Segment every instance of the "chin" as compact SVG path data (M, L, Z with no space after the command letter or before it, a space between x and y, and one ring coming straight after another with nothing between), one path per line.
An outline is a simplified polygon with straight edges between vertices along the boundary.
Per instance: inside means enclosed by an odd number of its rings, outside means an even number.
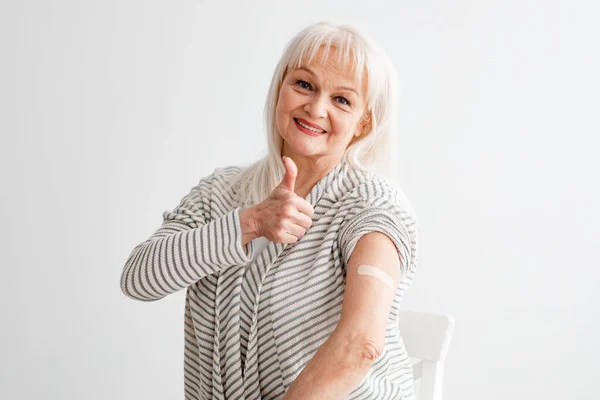
M287 142L288 148L294 153L303 156L310 156L315 155L317 150L316 146L312 143L308 143L297 140L293 143Z

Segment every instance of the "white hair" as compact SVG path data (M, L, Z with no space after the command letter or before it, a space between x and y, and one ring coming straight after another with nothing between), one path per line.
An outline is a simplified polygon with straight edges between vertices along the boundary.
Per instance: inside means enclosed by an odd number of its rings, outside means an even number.
M281 181L285 172L285 168L281 157L283 140L277 129L275 112L281 86L287 72L295 68L310 64L320 49L324 48L322 61L328 59L329 50L332 46L338 50L338 64L345 68L351 59L355 81L361 84L364 72L367 78L366 104L365 113L370 114L370 123L367 131L356 140L351 141L342 157L350 166L362 170L367 170L394 181L395 157L395 147L393 129L396 118L396 106L398 85L396 71L387 55L378 43L354 27L343 25L336 26L327 22L318 22L307 27L294 36L286 46L272 78L264 109L264 119L268 147L266 156L243 169L231 180L230 185L238 185L241 204L245 206L252 206L264 200Z

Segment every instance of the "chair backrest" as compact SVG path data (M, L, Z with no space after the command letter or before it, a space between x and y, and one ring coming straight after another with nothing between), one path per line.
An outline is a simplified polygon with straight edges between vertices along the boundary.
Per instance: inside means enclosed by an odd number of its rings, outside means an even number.
M454 326L454 316L448 315L400 310L399 319L399 329L409 357L417 361L413 364L414 381L419 383L418 400L442 400L442 392L444 362Z

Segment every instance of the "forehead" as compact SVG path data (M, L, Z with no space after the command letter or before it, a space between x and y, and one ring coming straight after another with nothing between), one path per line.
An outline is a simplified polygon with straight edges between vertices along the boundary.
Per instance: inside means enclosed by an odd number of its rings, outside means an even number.
M355 87L357 92L361 91L365 93L367 86L367 72L365 68L360 75L355 62L351 56L344 60L340 51L332 46L327 52L323 45L309 62L303 61L296 64L293 70L303 69L307 69L314 72L320 78L326 81L339 85Z

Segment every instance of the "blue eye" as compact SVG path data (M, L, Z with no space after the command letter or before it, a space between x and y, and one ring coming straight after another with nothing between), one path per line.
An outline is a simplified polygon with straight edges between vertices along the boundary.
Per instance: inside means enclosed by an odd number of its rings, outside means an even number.
M310 90L312 89L312 87L308 82L301 80L297 80L296 83L299 86L305 89Z
M350 106L350 102L345 98L341 96L337 96L336 98L341 100L341 102L343 105L347 105Z

